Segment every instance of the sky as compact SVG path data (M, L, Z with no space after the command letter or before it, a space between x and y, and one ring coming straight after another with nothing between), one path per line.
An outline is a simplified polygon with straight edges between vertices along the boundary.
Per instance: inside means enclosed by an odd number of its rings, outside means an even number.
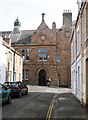
M56 23L56 27L59 28L62 26L63 19L62 14L63 14L63 10L71 10L72 14L72 19L73 21L76 20L78 12L77 0L0 0L0 31L7 31L11 30L12 31L14 27L14 22L18 16L18 18L21 24L21 30L32 30L37 29L40 24L41 24L42 20L42 15L40 14L45 13L45 21L49 28L52 28L52 23L54 22Z

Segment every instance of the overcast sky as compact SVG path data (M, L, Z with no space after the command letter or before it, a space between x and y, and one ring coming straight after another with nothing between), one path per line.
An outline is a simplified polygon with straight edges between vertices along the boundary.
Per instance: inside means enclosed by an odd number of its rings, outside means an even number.
M14 24L15 19L18 17L18 18L21 23L21 30L28 30L37 29L37 28L40 24L42 20L41 14L44 12L46 14L45 17L45 21L49 28L52 28L52 23L55 22L56 22L57 29L58 27L59 29L62 25L62 18L63 10L71 10L72 14L73 14L72 16L73 22L76 19L78 11L77 0L0 0L0 31L11 30L13 30Z

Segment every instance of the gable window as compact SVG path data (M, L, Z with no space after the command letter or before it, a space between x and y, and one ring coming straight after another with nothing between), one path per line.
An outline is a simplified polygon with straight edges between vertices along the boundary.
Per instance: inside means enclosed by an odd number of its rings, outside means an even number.
M48 53L47 55L48 49L46 48L39 48L38 51L38 60L41 61L47 61L48 59Z
M26 48L28 49L21 49L21 54L23 57L23 59L27 61L28 59L29 61L29 57L30 49Z

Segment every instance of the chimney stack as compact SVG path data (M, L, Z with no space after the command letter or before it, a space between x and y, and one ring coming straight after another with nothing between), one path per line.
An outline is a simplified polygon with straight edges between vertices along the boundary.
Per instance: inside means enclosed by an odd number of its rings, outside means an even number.
M42 22L44 22L44 17L45 13L42 13Z
M63 27L67 27L72 25L72 15L71 10L64 10L63 13Z

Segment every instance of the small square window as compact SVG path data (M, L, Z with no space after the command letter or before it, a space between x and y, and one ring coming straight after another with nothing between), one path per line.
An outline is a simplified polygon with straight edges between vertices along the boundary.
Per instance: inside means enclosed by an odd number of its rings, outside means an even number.
M60 55L56 55L56 61L60 61Z

